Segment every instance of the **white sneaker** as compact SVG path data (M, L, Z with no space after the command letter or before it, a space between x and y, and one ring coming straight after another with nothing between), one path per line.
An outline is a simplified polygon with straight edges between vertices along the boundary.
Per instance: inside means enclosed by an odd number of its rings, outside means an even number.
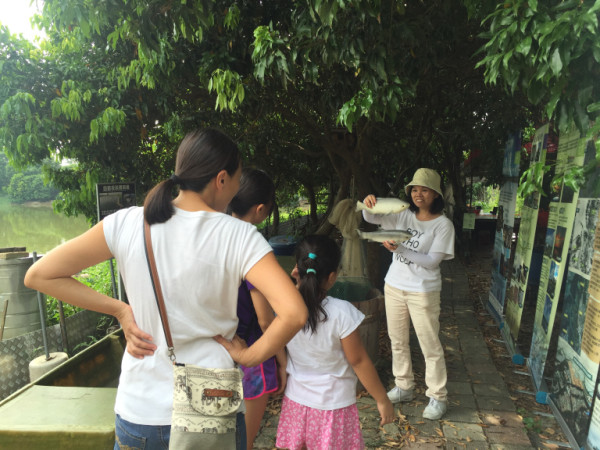
M413 390L405 390L400 388L396 386L387 393L388 397L392 403L405 402L411 401L414 396Z
M423 417L430 420L437 420L441 418L445 414L447 410L447 401L439 401L433 398L430 398L429 404L424 410Z

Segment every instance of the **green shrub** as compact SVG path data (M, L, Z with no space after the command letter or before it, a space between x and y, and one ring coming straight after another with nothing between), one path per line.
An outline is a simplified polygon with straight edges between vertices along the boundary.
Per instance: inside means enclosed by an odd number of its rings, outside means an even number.
M93 289L106 295L113 296L109 260L97 265L87 268L78 275L75 278ZM51 326L59 323L60 319L58 303L58 300L48 295L46 303L46 309L47 325ZM82 310L81 308L65 303L63 303L63 311L66 318ZM102 327L106 328L112 324L114 319L107 322L107 318L101 318ZM115 279L119 278L115 266Z
M29 201L50 201L55 198L58 192L57 190L49 186L45 186L41 174L31 174L17 173L12 176L9 186L5 189L11 201L15 203L21 203Z

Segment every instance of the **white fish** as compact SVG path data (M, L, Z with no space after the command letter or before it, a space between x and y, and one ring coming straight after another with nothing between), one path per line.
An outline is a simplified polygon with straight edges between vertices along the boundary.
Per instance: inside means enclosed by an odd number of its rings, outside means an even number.
M369 241L376 242L393 241L399 243L407 240L411 238L412 234L410 232L403 230L380 230L373 232L365 232L358 230L356 230L358 234L361 239L368 239Z
M409 208L410 204L407 202L397 198L377 198L377 201L373 208L368 208L362 201L357 201L356 211L365 210L373 214L383 214L398 213L404 210Z

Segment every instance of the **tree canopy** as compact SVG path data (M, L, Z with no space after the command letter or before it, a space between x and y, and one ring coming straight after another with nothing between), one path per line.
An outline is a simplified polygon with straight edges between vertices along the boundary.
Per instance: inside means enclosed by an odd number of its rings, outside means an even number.
M563 181L575 189L582 185L588 176L592 176L600 162L600 143L598 139L600 124L598 117L600 110L600 33L599 25L600 2L588 0L558 0L541 2L528 0L517 0L510 3L499 3L483 22L488 29L482 35L487 40L480 50L483 56L478 65L485 67L485 78L488 83L501 85L511 94L524 94L532 104L541 106L544 120L555 122L560 132L566 132L570 126L576 126L582 134L596 141L596 160L589 162L584 168L574 167L563 173L557 173L551 184ZM543 167L533 167L527 174L526 191L542 190L543 174L551 169L547 165Z
M134 180L141 194L172 170L175 150L184 133L194 127L218 126L239 142L248 163L267 169L275 178L280 192L303 189L313 198L319 190L331 193L330 204L349 196L398 194L416 167L428 166L440 170L460 195L461 167L465 153L477 149L489 163L491 180L500 173L503 142L508 132L523 127L531 117L528 99L507 95L502 86L488 86L473 54L486 43L480 18L486 9L460 1L400 2L389 0L234 1L188 0L173 2L161 0L46 0L39 22L49 38L37 48L0 28L0 144L15 167L67 158L76 162L75 168L49 170L53 184L62 191L56 208L69 214L80 212L94 218L93 194L95 182Z

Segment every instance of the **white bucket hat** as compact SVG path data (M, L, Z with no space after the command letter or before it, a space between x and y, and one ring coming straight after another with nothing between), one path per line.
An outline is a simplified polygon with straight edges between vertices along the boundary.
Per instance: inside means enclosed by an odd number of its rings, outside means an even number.
M441 177L435 170L427 168L418 168L414 174L413 179L410 183L405 186L405 190L406 194L410 197L410 188L413 186L423 186L433 190L439 194L443 197L443 194L441 188Z

